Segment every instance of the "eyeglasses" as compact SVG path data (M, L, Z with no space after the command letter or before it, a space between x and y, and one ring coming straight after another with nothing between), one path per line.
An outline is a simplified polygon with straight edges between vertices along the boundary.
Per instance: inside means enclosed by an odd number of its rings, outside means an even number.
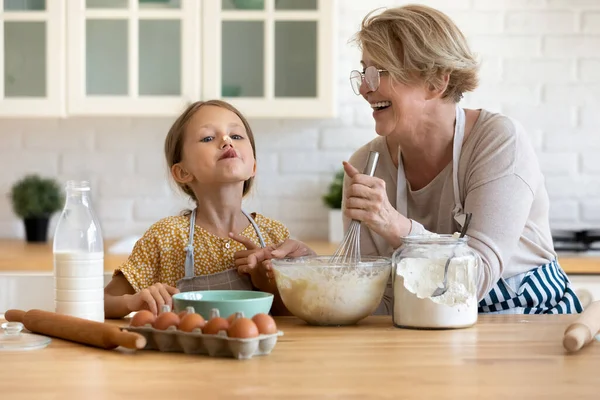
M362 72L355 70L351 71L350 80L352 88L356 95L360 95L360 88L364 79L370 91L375 91L378 89L380 82L380 72L387 72L387 70L379 69L374 66L369 66Z

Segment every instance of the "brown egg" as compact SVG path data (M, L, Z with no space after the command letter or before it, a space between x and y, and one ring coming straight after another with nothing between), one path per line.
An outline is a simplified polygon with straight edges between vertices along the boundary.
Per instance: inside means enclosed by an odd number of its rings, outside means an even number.
M219 317L214 317L207 321L202 330L204 334L216 334L222 330L227 331L229 327L229 323L225 318Z
M256 324L259 334L272 334L277 333L277 327L274 319L270 315L262 313L260 313L253 316L252 321Z
M148 325L148 324L152 326L155 321L156 317L151 311L147 310L141 310L134 315L130 322L130 326L136 327Z
M239 318L244 317L244 313L242 312L236 312L232 314L227 318L227 321L229 322L230 326L236 318Z
M236 317L236 313L231 314L228 318L227 316L227 320L231 326L232 321L233 322Z
M178 313L179 318L182 320L186 314L187 315L189 313L194 313L195 311L193 307L189 306L187 308L182 311Z
M178 315L172 312L161 312L158 316L153 324L153 328L161 330L165 330L172 326L177 328L180 322L180 319Z
M181 331L187 332L191 332L197 328L201 329L205 326L206 322L203 317L199 314L193 313L187 313L181 320L178 327Z
M255 323L251 319L247 318L236 318L231 325L227 331L228 336L234 338L253 338L258 336L259 332Z

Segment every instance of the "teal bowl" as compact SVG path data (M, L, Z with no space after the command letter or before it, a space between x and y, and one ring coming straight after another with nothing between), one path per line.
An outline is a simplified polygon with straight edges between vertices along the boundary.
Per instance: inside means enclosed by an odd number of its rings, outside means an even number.
M197 291L183 292L173 295L174 312L178 313L185 310L189 306L193 307L195 312L200 314L206 319L210 319L210 311L218 308L220 316L225 318L237 312L243 312L245 317L250 318L257 314L262 313L268 314L271 308L274 296L270 293L258 291L230 290L211 290L207 291Z

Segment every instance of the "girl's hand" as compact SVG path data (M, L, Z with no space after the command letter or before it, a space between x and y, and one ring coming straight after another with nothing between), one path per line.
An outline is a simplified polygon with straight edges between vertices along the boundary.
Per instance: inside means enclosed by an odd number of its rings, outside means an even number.
M246 247L246 250L239 251L234 253L235 266L239 269L241 268L244 273L255 267L263 261L271 258L270 252L276 247L272 245L262 248L254 243L248 238L244 236L230 232L229 235L232 239L240 243Z
M157 283L148 287L135 294L128 295L126 303L127 307L131 312L145 309L151 311L155 316L161 311L163 305L168 305L171 309L173 308L172 295L179 293L178 289L168 285L160 283Z
M287 239L283 242L277 245L271 245L264 248L260 248L246 238L242 236L230 233L230 237L244 245L248 250L240 251L235 253L237 267L243 266L254 267L266 260L274 258L293 258L305 256L313 256L317 254L305 244L300 241L292 239ZM248 249L250 245L251 249Z
M305 244L300 241L292 239L287 239L275 248L271 253L271 258L293 258L305 256L314 256L317 254Z
M387 195L385 181L379 178L360 173L355 167L345 161L343 164L345 172L351 180L350 184L347 188L345 195L345 204L344 215L349 218L360 221L365 224L374 232L387 239L390 243L395 242L401 237L407 235L410 231L411 223L409 219L399 213L390 203Z
M246 250L239 251L234 253L235 265L239 274L249 274L253 285L260 290L272 293L277 293L272 266L269 260L271 257L271 251L275 249L274 245L263 248L257 245L248 238L239 234L230 233L229 236L245 246Z

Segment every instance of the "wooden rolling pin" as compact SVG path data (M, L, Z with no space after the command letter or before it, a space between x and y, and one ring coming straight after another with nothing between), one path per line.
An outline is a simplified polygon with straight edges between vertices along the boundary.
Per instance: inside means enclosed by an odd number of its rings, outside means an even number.
M569 351L574 352L579 350L593 340L596 335L600 330L600 301L596 301L589 304L576 320L566 328L563 340L563 346Z
M119 346L131 349L141 349L145 347L146 343L146 339L138 333L121 331L117 326L75 317L35 309L26 312L21 310L8 310L5 314L5 320L13 322L20 322L24 324L25 328L34 333L38 333L58 338L105 349L113 349Z

